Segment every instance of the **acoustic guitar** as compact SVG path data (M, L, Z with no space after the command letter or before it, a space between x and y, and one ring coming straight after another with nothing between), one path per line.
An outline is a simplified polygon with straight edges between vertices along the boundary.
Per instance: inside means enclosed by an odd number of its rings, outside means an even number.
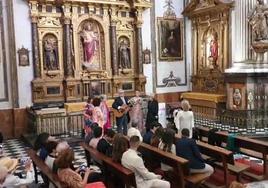
M130 108L127 104L123 104L120 109L113 109L114 116L118 118L119 118L126 114L130 109Z

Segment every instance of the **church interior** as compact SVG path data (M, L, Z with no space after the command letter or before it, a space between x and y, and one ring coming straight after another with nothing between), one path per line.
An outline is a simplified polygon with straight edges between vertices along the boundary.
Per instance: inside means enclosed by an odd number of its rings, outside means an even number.
M268 0L0 0L0 91L0 187L12 187L16 184L6 184L5 169L16 178L28 180L28 172L33 172L34 177L27 187L81 187L94 188L102 187L113 188L130 187L145 188L156 187L163 188L214 187L247 188L268 187ZM61 166L70 151L73 155L73 167L79 169L86 165L83 176L79 173L74 174L84 181L83 177L95 173L99 180L78 185L70 184L62 174L73 175ZM54 172L41 156L42 149L53 152L64 141L70 148L58 152L54 162L59 169ZM119 162L114 160L114 152L119 137L127 141L128 148L120 154ZM152 172L148 181L130 160L137 153L141 153L137 157L142 163L145 172ZM99 140L105 140L112 149L111 156L99 151ZM44 132L47 137L42 147L34 148ZM158 145L152 145L152 139L158 133ZM195 159L202 167L196 169L194 163ZM192 152L194 156L190 157L186 152ZM138 150L135 154L131 154L131 150ZM149 144L145 141L150 134ZM15 162L14 167L10 167L11 162ZM194 143L189 145L185 139Z

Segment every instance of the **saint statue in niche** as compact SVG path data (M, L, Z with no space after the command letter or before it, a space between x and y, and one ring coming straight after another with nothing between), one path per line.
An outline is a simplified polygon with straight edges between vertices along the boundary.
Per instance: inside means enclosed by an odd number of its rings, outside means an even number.
M267 20L268 12L268 7L265 5L263 0L257 0L257 5L256 3L255 7L249 17L249 23L252 27L253 32L255 35L255 41L266 40L268 39L268 24L267 26L268 18Z
M83 29L80 34L83 46L84 58L84 64L87 68L88 67L92 64L93 60L94 57L98 48L99 43L98 36L94 30L93 25L93 23L89 22L88 22L84 24Z
M125 39L120 42L119 51L119 58L120 62L119 66L121 66L118 68L127 69L131 69L130 51L130 49L129 44L126 39Z
M206 43L207 41L207 51L209 64L206 65L211 69L213 69L217 67L218 53L218 37L217 32L213 31L210 35L209 34Z
M44 69L48 71L51 70L57 70L59 69L58 54L57 38L53 35L48 35L44 37Z

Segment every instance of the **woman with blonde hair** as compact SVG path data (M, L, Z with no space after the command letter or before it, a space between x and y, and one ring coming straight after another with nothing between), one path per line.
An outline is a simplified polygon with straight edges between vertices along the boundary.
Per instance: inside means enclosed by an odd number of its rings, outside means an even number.
M179 133L182 129L186 128L190 130L190 138L192 138L192 130L194 126L194 116L192 111L190 111L191 105L190 107L189 101L185 100L184 99L181 103L182 110L178 112L174 118L174 122Z

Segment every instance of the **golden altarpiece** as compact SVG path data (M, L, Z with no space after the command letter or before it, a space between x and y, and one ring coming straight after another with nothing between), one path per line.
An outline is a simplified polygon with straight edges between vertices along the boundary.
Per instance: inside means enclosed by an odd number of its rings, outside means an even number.
M142 22L142 12L146 9L151 7L151 3L144 0L93 0L89 1L83 0L28 0L32 25L33 60L34 68L34 79L32 83L33 103L61 102L80 101L84 100L89 96L103 94L107 94L109 98L114 96L120 88L124 89L128 95L132 95L136 89L144 93L144 88L146 80L143 74L142 55L142 34L141 30Z
M183 12L183 15L188 17L192 22L192 74L192 86L193 92L183 94L183 98L189 99L193 105L200 106L208 107L212 109L216 109L224 105L226 98L224 79L224 72L226 68L229 68L230 55L229 50L230 17L231 9L233 6L233 2L228 2L228 3L218 0L192 0L186 7ZM207 113L214 116L216 115L216 110L213 110Z

